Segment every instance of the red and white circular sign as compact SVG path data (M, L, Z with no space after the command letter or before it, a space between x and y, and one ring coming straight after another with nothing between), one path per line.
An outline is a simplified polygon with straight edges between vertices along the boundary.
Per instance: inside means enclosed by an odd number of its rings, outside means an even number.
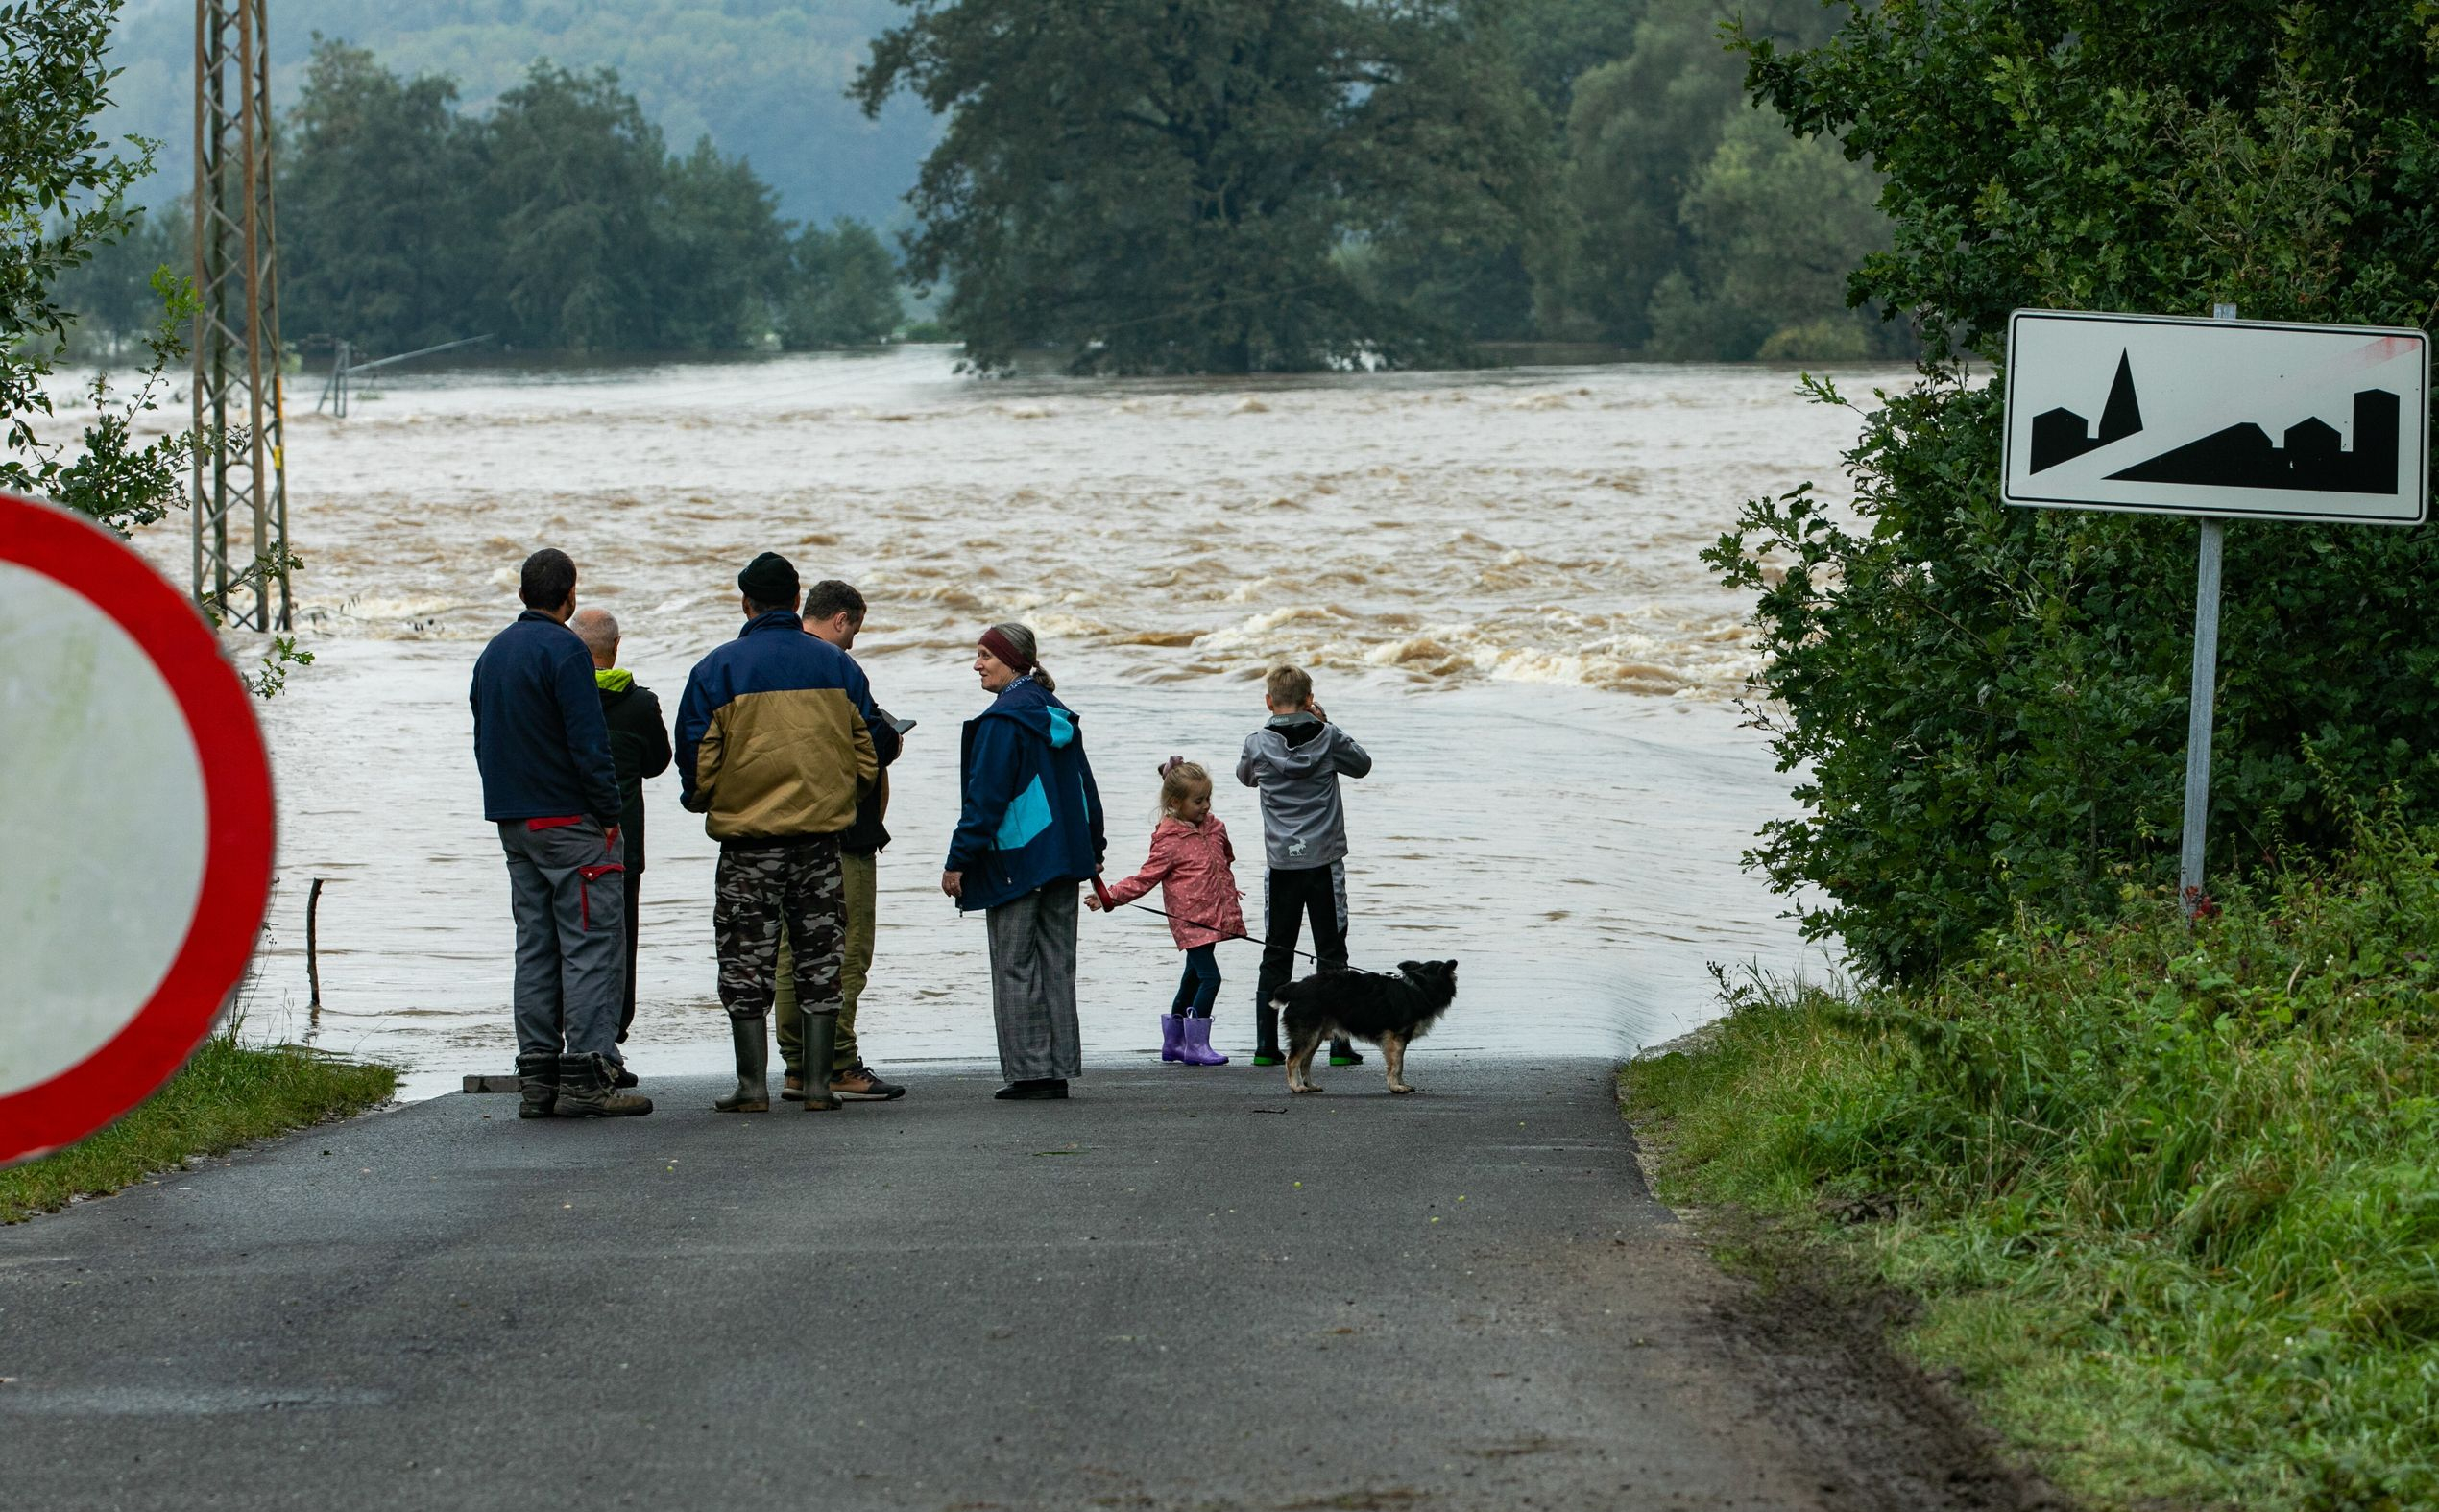
M274 803L269 762L248 692L195 606L128 545L86 520L57 508L0 493L0 1166L82 1140L136 1105L178 1069L210 1030L244 972L265 914L273 865Z

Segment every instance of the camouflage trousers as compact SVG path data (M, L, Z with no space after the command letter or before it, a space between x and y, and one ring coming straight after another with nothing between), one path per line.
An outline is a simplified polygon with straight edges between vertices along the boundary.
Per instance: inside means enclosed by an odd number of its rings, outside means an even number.
M835 1014L839 1008L845 925L840 852L835 835L813 835L781 841L730 843L722 847L715 876L714 923L720 999L733 1018L758 1018L770 1014L776 994L780 941L784 931L791 942L793 982L797 998L806 1013Z

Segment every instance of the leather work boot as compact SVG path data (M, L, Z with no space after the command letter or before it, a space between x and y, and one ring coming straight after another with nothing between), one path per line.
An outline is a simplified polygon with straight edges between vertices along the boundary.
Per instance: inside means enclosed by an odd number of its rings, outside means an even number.
M521 1099L518 1111L519 1117L528 1119L551 1116L559 1086L559 1055L552 1051L518 1055L515 1063Z
M789 1071L785 1074L782 1094L784 1101L800 1102L804 1100L803 1078L799 1072Z
M830 1084L832 1092L843 1100L893 1100L904 1095L906 1090L905 1086L888 1081L859 1061L847 1069L833 1073ZM803 1095L799 1088L798 1100Z
M737 1079L737 1088L730 1095L715 1099L714 1110L723 1113L768 1113L771 1105L767 1082L768 1047L766 1017L762 1015L732 1016L731 1020Z
M616 1091L615 1083L617 1068L606 1057L595 1053L559 1056L559 1091L552 1108L556 1117L628 1116L649 1115L654 1107L649 1097Z
M805 1064L808 1068L832 1067L833 1060L837 1014L834 1009L827 1012L807 1012L804 1017L806 1045ZM829 1087L827 1078L807 1077L804 1112L837 1111L842 1105L841 1100Z

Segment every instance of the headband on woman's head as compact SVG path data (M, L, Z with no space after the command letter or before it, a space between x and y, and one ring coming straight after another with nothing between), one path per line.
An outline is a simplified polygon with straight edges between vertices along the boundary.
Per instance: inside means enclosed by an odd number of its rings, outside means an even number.
M1031 670L1035 664L1034 659L1019 650L1011 638L1002 633L999 627L995 626L984 631L978 638L978 644L1002 663L1021 674Z

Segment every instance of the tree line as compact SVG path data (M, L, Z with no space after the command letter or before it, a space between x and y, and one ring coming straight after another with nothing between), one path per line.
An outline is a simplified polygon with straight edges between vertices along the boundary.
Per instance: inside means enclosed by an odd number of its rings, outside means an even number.
M1722 22L1794 47L1825 42L1846 11L1815 0L929 0L875 41L853 93L869 113L906 93L944 117L944 132L912 191L906 275L945 292L945 324L985 370L1036 350L1108 371L1242 371L1466 360L1481 341L1586 340L1670 358L1858 358L1910 351L1911 330L1875 304L1847 308L1847 276L1889 240L1874 170L1833 132L1792 133L1775 108L1749 101ZM512 345L582 350L835 345L881 338L900 322L894 259L865 225L789 228L755 168L705 142L675 155L615 76L539 65L482 115L466 112L447 77L399 77L360 49L322 40L283 129L278 183L285 328L391 350L489 330ZM148 271L183 228L166 224L96 261L80 289L101 324L134 328Z
M722 156L707 139L677 155L610 71L581 74L542 62L481 115L460 109L454 82L436 75L401 78L362 49L318 40L299 101L283 118L275 154L282 331L286 340L343 339L368 356L488 333L509 347L569 351L736 349L777 342L790 348L857 345L885 339L904 321L894 260L875 230L857 221L799 228L778 215L776 196L744 160ZM160 309L148 282L157 266L186 267L189 228L176 207L149 216L61 281L60 296L93 326L113 331L145 329Z
M1665 357L1860 357L1910 350L1909 329L1847 302L1847 275L1889 240L1874 171L1831 132L1793 134L1775 109L1750 105L1723 22L1798 46L1826 41L1846 11L1815 0L927 0L879 40L854 87L869 112L908 92L945 120L910 199L918 223L906 245L911 277L950 290L943 315L979 367L1003 367L1027 348L1055 348L1079 370L1223 372L1458 359L1483 340L1592 339Z

